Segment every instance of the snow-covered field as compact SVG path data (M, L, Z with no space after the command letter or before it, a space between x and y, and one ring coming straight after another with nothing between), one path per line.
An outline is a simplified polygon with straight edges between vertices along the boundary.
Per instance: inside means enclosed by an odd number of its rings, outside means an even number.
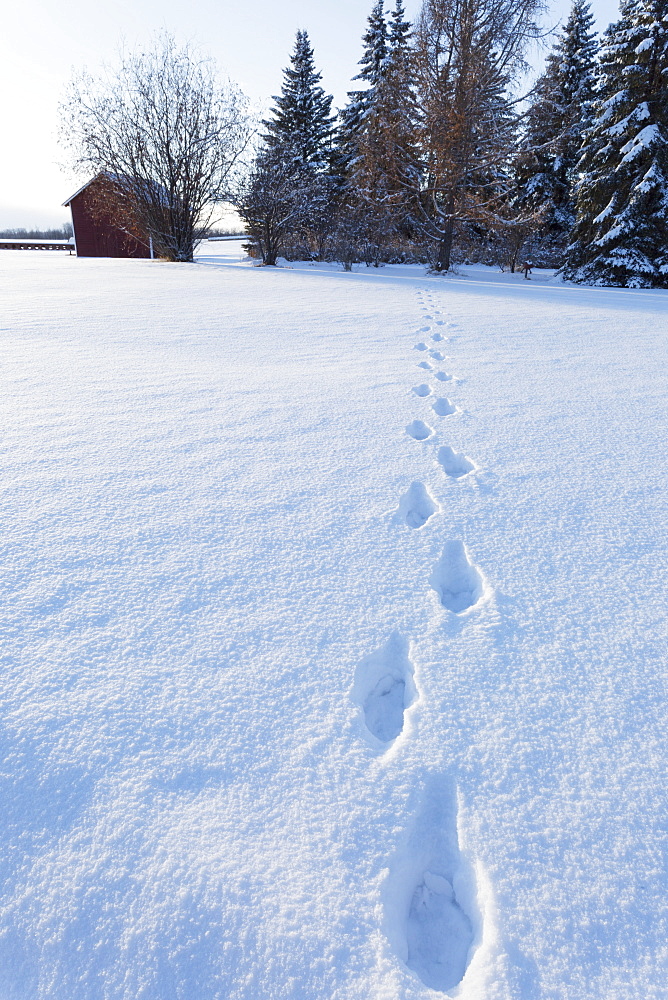
M666 708L668 293L572 288L535 273L532 282L480 268L440 280L408 266L345 273L330 267L253 268L234 243L204 247L199 264L181 265L10 252L0 255L3 573L0 804L0 1000L425 1000L444 993L468 1000L652 1000L668 993Z

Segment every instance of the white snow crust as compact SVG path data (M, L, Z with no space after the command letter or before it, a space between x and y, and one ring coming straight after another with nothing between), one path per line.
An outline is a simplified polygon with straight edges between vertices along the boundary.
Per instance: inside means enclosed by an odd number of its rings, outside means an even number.
M203 247L197 264L83 259L42 252L1 253L2 669L0 732L0 1000L401 1000L659 1000L668 982L666 740L668 512L668 293L571 287L538 270L529 281L474 266L442 279L405 265L345 273L328 265L254 268L230 242ZM457 375L440 403L441 375L419 359L442 332Z

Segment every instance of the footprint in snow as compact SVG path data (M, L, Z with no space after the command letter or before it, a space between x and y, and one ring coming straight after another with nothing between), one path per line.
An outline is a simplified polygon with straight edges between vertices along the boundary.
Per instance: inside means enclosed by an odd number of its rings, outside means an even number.
M441 352L437 350L431 350L429 353L432 358L437 361L441 361L445 360L445 356Z
M428 362L427 361L423 361L417 364L422 369L429 370L433 370L433 366Z
M361 707L367 729L381 743L390 743L399 736L403 729L405 712L418 698L418 691L414 681L414 668L409 655L409 643L395 631L385 645L362 660L357 669L351 696L352 700Z
M460 478L475 470L475 465L469 458L462 453L457 453L449 446L443 446L439 448L437 455L437 460L447 475L456 478Z
M459 540L453 540L446 543L441 557L431 575L429 582L438 595L442 606L453 613L459 614L476 605L484 595L484 579L477 567L470 561L464 544Z
M408 435L418 441L426 440L434 434L434 430L428 425L421 420L417 419L408 424L405 430Z
M423 383L413 387L412 392L416 395L420 397L425 397L430 395L432 391L428 384Z
M445 382L453 380L454 376L451 374L443 371L439 371L434 373L434 378L442 382Z
M422 327L418 330L418 332L429 333L431 329L431 326L427 325Z
M413 893L407 924L408 966L414 970L426 986L441 992L449 991L460 983L464 976L468 963L468 956L474 936L471 921L460 905L451 882L444 876L425 871L421 881Z
M424 351L428 350L428 345L423 342L420 342L414 345L414 350Z
M433 316L429 314L425 314L423 317L424 320L429 320L433 319Z
M442 417L457 413L457 408L453 402L449 399L444 397L439 397L433 403L432 408L437 415Z
M440 342L445 340L445 338L441 333L437 332L435 332L432 336L432 340L436 342Z
M396 515L397 519L415 530L423 527L435 513L439 511L440 507L426 486L419 481L415 481L401 497Z
M445 779L434 775L426 786L420 815L408 845L409 858L404 859L414 870L415 887L408 907L405 950L407 964L428 988L448 994L461 983L471 959L476 938L480 938L482 919L476 903L475 875L459 848L457 825L457 790Z

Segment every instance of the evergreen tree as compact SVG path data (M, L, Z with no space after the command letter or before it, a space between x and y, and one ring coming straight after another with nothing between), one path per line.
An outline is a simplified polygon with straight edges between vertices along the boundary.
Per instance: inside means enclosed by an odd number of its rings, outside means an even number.
M376 256L381 255L383 243L391 242L397 234L410 235L413 193L418 180L417 114L412 75L412 60L409 42L411 25L406 19L402 0L396 0L392 18L386 59L373 90L373 99L360 123L356 137L356 156L349 171L349 184L360 201L365 204L371 228L377 237Z
M516 166L516 175L520 190L515 202L518 209L542 213L543 235L552 254L562 254L575 219L574 186L583 134L594 98L596 57L598 46L590 7L586 0L574 0L566 26L547 59L546 69L536 85L527 117L527 122Z
M607 29L601 60L601 83L595 121L585 135L583 151L578 168L581 178L577 186L577 218L563 273L576 281L634 287L668 287L668 58L668 0L622 0L620 20Z
M405 19L405 10L402 0L396 0L395 7L390 15L389 36L389 57L391 61L395 61L399 55L402 58L409 50L409 42L411 35L411 23Z
M275 107L271 112L271 118L263 122L266 132L264 139L266 146L271 149L280 146L285 149L292 148L295 158L302 164L309 164L318 170L327 164L335 120L331 113L332 96L326 95L319 85L322 75L315 70L314 54L306 31L298 31L290 67L285 69L281 94L274 97Z
M343 178L347 176L358 155L358 139L362 124L373 104L378 86L383 77L388 53L388 31L384 11L384 0L377 0L367 20L367 29L363 37L363 55L359 62L362 70L352 79L364 81L368 87L348 93L349 102L340 115L340 123L338 131L338 169Z
M382 77L377 85L373 110L379 131L382 136L380 162L388 189L397 189L404 186L407 178L417 179L415 173L419 159L417 140L418 114L415 90L414 60L410 45L411 37L411 24L406 20L403 0L396 0L391 17L388 52Z
M334 118L331 114L332 97L325 94L319 84L321 76L315 69L313 51L306 31L298 31L289 69L285 69L281 95L274 97L275 105L268 120L263 122L266 132L253 164L238 191L237 207L246 224L255 252L265 264L274 265L279 255L291 258L323 256L329 232L333 227L335 184L329 173L331 167Z
M364 80L370 84L371 90L377 84L383 75L385 61L387 57L387 25L384 10L384 0L377 0L368 19L368 27L363 37L364 51L363 56L359 63L362 68L360 72L354 79Z

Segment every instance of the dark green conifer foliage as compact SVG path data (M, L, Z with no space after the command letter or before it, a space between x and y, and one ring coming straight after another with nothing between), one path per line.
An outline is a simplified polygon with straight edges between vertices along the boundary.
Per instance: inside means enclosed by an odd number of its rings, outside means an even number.
M405 8L401 0L396 0L395 7L390 15L389 36L389 54L391 58L395 58L398 53L406 53L409 48L409 43L411 35L411 23L405 19Z
M406 20L403 0L395 0L395 6L390 18L387 55L373 92L373 98L359 126L357 137L357 154L349 172L349 185L364 208L368 221L367 244L373 247L375 264L382 259L395 259L414 233L415 193L418 183L420 156L417 141L417 111L413 77L413 61L410 46L411 24Z
M385 63L388 54L387 37L387 26L385 18L383 0L377 0L368 19L368 26L363 38L364 49L362 58L359 63L361 70L354 79L362 80L368 83L371 92L383 76ZM365 96L371 96L368 91L364 91Z
M574 0L567 23L548 58L545 71L537 83L528 113L526 126L516 166L516 174L520 190L518 204L522 209L541 212L543 235L553 253L562 254L575 219L574 186L583 133L588 122L594 97L597 49L596 33L592 29L594 19L587 0Z
M367 20L367 28L363 36L363 55L359 62L362 70L352 79L364 81L368 87L348 93L349 102L341 112L338 133L339 160L338 167L339 173L346 178L358 154L358 137L364 120L373 105L377 88L384 75L388 51L388 31L384 11L384 0L377 0Z
M275 105L271 112L271 118L263 122L266 132L264 138L267 148L283 147L293 149L295 158L301 163L320 168L327 164L330 150L335 119L331 114L332 97L325 94L320 86L321 74L315 70L313 50L306 31L298 31L290 67L285 69L281 94L274 97Z
M578 168L581 176L577 186L577 218L563 273L573 280L597 284L637 287L668 287L668 54L668 0L622 0L620 20L606 31L601 60L601 81L594 122L585 134L583 152Z
M406 181L415 172L419 157L417 142L417 111L413 83L410 44L410 24L406 19L402 0L397 0L392 15L386 57L373 88L373 95L359 124L356 138L357 156L351 167L350 180L360 196L380 207L384 204L389 208L394 203L405 201Z

